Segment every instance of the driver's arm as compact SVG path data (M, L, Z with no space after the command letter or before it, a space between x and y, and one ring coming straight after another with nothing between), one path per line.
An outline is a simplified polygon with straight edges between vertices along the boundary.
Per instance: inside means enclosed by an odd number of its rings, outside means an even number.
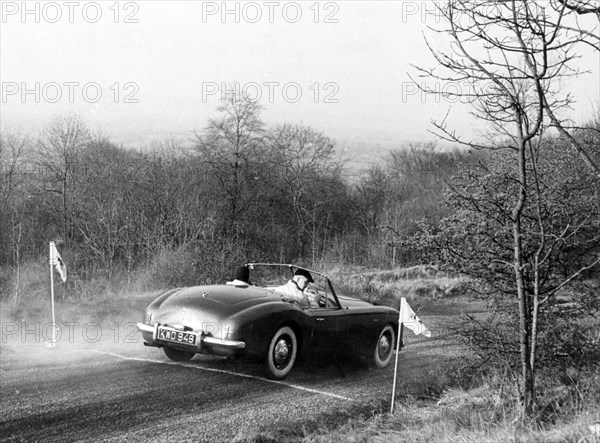
M318 291L316 292L311 291L307 290L305 292L308 297L310 304L312 308L326 307L326 299L324 295Z

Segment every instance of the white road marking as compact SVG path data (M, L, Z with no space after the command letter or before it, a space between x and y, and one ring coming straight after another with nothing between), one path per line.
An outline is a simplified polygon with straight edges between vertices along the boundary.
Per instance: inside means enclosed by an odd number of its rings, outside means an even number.
M322 391L284 382L283 381L273 380L257 376L220 369L206 367L196 364L177 362L165 361L134 357L129 357L114 353L105 351L89 350L85 350L84 352L103 354L112 356L123 360L145 362L179 366L211 372L219 373L258 380L270 383L276 384L303 391L335 398L347 401L354 401L351 398L324 391Z

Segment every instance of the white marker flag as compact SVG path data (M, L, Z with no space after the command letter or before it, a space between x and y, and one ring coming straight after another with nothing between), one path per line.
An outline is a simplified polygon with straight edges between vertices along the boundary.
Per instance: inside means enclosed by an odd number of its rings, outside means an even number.
M399 315L399 331L396 349L396 353L392 394L390 413L394 412L395 399L398 365L398 361L399 351L402 346L401 340L403 325L413 331L415 335L424 334L427 338L431 337L431 333L410 307L404 297L401 299L401 303Z
M417 335L422 334L427 337L431 337L431 333L419 318L414 312L408 304L405 298L401 298L401 304L399 318L399 323L412 330L416 336Z
M67 278L67 271L66 266L59 253L54 243L55 242L50 242L50 264L53 265L60 275L63 282L65 282Z
M57 337L57 330L55 318L54 289L54 275L53 267L57 270L60 275L63 282L66 282L67 276L66 266L57 249L54 242L50 242L49 247L50 280L51 300L52 326L52 336L50 342L45 345L52 348L56 347Z

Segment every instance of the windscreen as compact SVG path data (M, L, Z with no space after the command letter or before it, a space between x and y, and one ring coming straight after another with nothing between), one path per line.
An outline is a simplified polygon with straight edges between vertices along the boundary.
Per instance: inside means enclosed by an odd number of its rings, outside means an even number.
M289 265L271 264L249 264L250 270L250 280L252 285L271 289L285 284L292 278L297 267ZM310 272L314 282L310 284L306 292L322 296L326 303L324 307L335 308L339 306L335 299L326 276L320 274L315 272Z

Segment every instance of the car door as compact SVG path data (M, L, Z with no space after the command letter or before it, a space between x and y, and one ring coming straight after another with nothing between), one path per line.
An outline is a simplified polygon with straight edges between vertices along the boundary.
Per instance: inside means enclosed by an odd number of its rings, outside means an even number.
M336 308L319 308L317 309L311 309L306 312L311 319L312 328L311 335L312 346L315 351L333 353L337 354L341 351L340 346L345 330L345 322L342 321L342 309Z
M341 345L348 349L350 352L361 355L369 352L375 345L378 335L385 325L380 315L375 314L361 309L348 308L344 317L340 321L339 327L344 329L343 343Z

